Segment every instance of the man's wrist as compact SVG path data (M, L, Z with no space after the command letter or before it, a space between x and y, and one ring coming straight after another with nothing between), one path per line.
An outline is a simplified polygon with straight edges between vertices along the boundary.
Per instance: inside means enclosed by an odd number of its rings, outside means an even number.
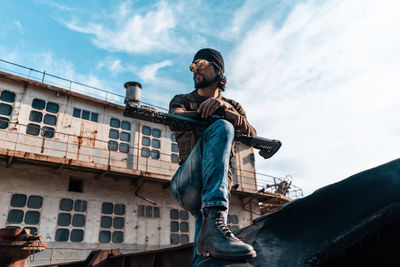
M225 110L229 110L234 111L234 107L229 103L225 101L223 101L224 103L224 108Z

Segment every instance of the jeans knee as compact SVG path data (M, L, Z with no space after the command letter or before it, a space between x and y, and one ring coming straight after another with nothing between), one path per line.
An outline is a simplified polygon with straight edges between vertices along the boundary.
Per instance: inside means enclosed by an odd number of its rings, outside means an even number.
M216 131L223 133L228 136L233 138L234 136L234 128L232 124L226 120L220 119L216 121L211 125L214 127Z

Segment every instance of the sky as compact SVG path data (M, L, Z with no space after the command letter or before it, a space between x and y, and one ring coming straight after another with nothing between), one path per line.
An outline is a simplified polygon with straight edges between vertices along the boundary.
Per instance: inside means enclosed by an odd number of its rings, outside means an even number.
M282 177L291 176L295 185L303 189L305 196L319 188L341 180L359 172L398 158L400 151L400 34L400 1L396 0L308 0L298 1L259 0L127 1L98 1L2 0L0 5L0 59L5 60L123 95L125 81L138 81L143 85L142 101L166 108L174 95L193 91L193 78L188 68L197 50L208 46L221 52L225 61L225 72L228 82L224 96L238 101L246 110L249 122L255 127L259 136L281 140L283 145L273 158L266 160L256 155L257 172ZM0 70L7 68L2 64Z

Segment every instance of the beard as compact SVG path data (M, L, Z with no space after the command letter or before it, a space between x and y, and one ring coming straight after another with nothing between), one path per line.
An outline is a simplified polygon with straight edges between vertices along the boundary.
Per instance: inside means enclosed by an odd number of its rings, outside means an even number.
M195 79L195 77L193 77L194 82L195 86L195 89L198 89L207 87L211 85L216 82L217 77L215 77L215 78L211 80L207 80L204 75L202 75L202 79L198 80Z

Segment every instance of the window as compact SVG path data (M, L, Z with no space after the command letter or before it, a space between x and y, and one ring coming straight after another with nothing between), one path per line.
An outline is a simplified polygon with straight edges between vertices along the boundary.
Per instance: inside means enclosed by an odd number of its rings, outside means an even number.
M236 233L239 229L239 220L237 215L228 215L227 222L228 227L232 230L232 232Z
M102 204L102 214L100 222L99 242L104 243L122 243L124 240L125 215L125 205L118 203L114 204L112 203L106 202Z
M142 130L143 135L151 135L151 128L146 126L144 126L143 125Z
M118 141L119 137L119 131L112 129L110 129L109 134L109 138L112 139L117 139Z
M57 117L53 115L47 114L45 114L44 119L44 123L50 125L55 126L57 121Z
M0 116L0 129L7 129L9 124L9 119L6 117Z
M40 99L34 99L32 103L32 107L33 109L42 110L45 108L45 101Z
M174 134L171 134L171 162L175 163L179 163L179 157L178 153L179 151L178 146L176 142L176 139Z
M40 131L40 125L36 124L30 123L27 125L26 132L26 133L32 135L37 135L35 136L39 135Z
M171 151L174 152L178 153L179 152L178 147L179 146L175 143L171 143Z
M96 113L92 112L91 115L91 121L96 122L98 122L98 113Z
M129 145L126 143L120 143L119 146L119 151L123 153L128 153L129 151Z
M48 102L46 107L46 111L52 113L58 113L59 109L59 105L55 103L51 102Z
M150 155L150 150L147 148L143 147L141 150L141 156L144 157L148 158Z
M15 93L5 90L3 90L0 95L0 100L5 101L3 102L14 103L15 101Z
M85 110L83 110L82 113L82 119L89 120L90 116L90 112Z
M30 229L32 234L38 233L38 228L40 221L40 217L43 200L41 196L36 195L32 195L28 196L24 194L13 194L11 198L10 208L7 218L7 228L23 228Z
M40 112L32 110L30 113L29 120L35 122L39 122L39 124L42 120L43 114Z
M131 129L131 125L130 123L126 121L122 121L121 126L121 127L123 130L127 130L130 131Z
M118 149L118 142L110 140L108 143L108 149L113 151L117 151Z
M189 216L188 212L184 210L172 209L170 211L170 221L171 219L170 228L170 241L171 245L185 244L189 243Z
M54 132L55 134L54 128L49 127L45 126L43 128L42 126L41 136L44 136L48 138L53 138L54 136Z
M108 149L114 151L118 151L118 150L123 153L129 153L130 132L122 131L120 129L129 131L131 128L131 123L127 121L119 121L121 120L115 118L111 118L110 121L109 139L119 140L120 142L110 140L108 144Z
M150 157L150 155L152 159L159 159L160 157L161 141L160 143L161 132L160 130L155 128L151 128L147 126L143 126L142 129L142 142L141 155L144 157Z
M8 104L2 103L0 103L0 113L1 115L5 115L7 116L11 115L12 106Z
M73 113L73 117L80 118L81 116L81 109L75 108L74 107Z
M98 122L98 113L92 112L85 110L80 109L78 108L74 108L73 111L73 117L77 118L81 118L85 120L89 120L94 122Z
M138 208L138 216L143 217L156 218L160 218L160 208L156 206L149 206L139 205Z
M35 123L29 123L26 128L26 133L32 135L38 136L40 132L43 137L49 138L53 138L55 134L55 128L57 121L57 117L56 115L59 111L59 106L57 103L49 102L46 103L45 101L41 99L35 98L32 102L32 109L29 115L29 121L33 122ZM54 127L49 127L53 125Z
M65 242L69 241L74 242L82 242L84 237L84 228L86 223L86 219L87 203L85 200L74 200L65 198L60 200L59 211L57 222L57 228L55 238L56 242Z
M2 90L0 94L0 129L7 129L9 125L10 118L12 111L13 104L15 101L15 93L6 90Z

